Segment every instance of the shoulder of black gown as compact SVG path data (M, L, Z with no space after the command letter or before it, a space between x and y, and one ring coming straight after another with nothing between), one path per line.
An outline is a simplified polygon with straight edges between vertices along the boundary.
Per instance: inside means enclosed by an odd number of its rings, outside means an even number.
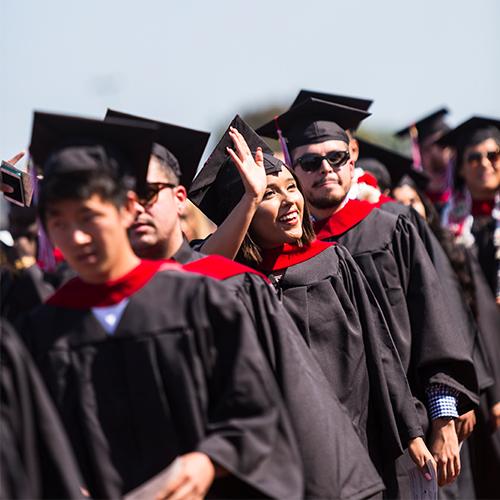
M181 264L186 264L201 259L206 255L198 251L193 247L184 239L180 247L177 251L171 258L175 261Z

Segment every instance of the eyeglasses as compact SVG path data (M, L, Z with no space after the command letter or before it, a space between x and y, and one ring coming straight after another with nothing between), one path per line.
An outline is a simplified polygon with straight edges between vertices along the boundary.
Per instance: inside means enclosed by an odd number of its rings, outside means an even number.
M495 151L490 151L486 153L476 152L472 152L467 155L466 160L470 163L479 164L485 156L493 165L499 160L500 156L500 149Z
M312 172L317 171L321 167L323 160L326 160L330 166L335 167L339 167L345 164L349 160L350 156L348 151L332 151L323 156L316 154L306 154L298 158L294 165L300 164L303 170L307 172Z
M174 184L170 183L164 183L159 182L155 183L149 183L147 184L145 192L138 197L138 202L144 207L148 207L154 205L158 199L159 192L164 189L169 188L173 188L178 187Z

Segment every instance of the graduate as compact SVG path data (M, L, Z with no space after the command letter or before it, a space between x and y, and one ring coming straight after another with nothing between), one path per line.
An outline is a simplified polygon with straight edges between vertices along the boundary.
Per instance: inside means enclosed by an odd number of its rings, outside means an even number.
M65 285L23 323L23 334L65 424L90 496L100 498L116 498L147 481L178 458L181 466L157 494L157 498L243 497L300 498L303 493L301 466L291 426L246 312L217 281L183 271L179 263L141 260L132 252L126 231L134 219L134 198L130 189L145 193L145 173L157 127L120 120L98 121L36 112L30 149L35 163L44 173L37 210L52 242L58 246L79 276Z
M467 451L472 462L472 476L477 493L468 497L493 498L500 496L500 491L497 487L496 472L500 467L500 383L500 335L498 334L500 322L500 313L482 271L474 248L455 242L453 235L448 229L439 225L439 217L435 209L411 178L405 176L393 191L393 196L408 204L415 199L422 199L421 206L426 208L424 214L430 222L430 226L445 250L459 281L465 302L464 310L473 321L478 333L474 361L477 373L481 398L480 406L475 410L476 425L474 431L461 450L461 458ZM467 486L461 482L462 490Z
M455 243L452 233L448 229L441 226L438 212L425 194L428 178L411 168L407 158L396 153L360 140L361 155L362 159L356 163L369 169L375 167L374 162L392 178L394 185L390 194L403 204L414 207L426 222L424 229L432 231L425 241L431 243L429 252L433 257L433 261L437 266L438 274L445 284L448 299L453 299L455 303L453 318L457 329L462 327L467 335L478 379L478 384L482 403L479 408L463 416L457 421L459 436L461 441L464 427L474 425L478 417L481 422L488 422L489 418L488 410L485 414L482 408L489 408L487 400L492 401L492 410L497 402L498 365L496 357L492 353L500 352L500 336L496 334L500 320L500 313L491 294L481 292L488 288L481 270L477 272L479 265L473 251L462 244ZM481 451L475 452L476 447L482 450L491 448L491 438L480 427L469 439L464 442L460 452L461 462L461 473L457 481L439 492L452 498L461 497L471 498L476 497L471 467L471 458L489 456ZM383 206L387 207L400 206L387 201ZM480 467L482 477L488 468ZM474 449L470 449L472 441ZM474 469L474 477L478 476Z
M438 211L440 215L450 201L452 192L452 148L439 143L438 139L451 129L445 119L449 112L448 108L443 107L428 114L396 132L395 136L401 138L410 137L411 143L412 159L416 168L421 169L428 177L429 181L425 191L427 195Z
M445 223L453 232L457 241L466 246L473 284L477 321L488 347L493 384L483 392L480 407L477 412L477 429L471 441L471 453L475 486L478 496L484 498L495 498L500 496L497 472L500 465L500 358L498 354L500 349L498 296L499 280L499 243L500 225L498 215L500 176L500 120L482 117L471 117L438 140L442 145L453 147L456 151L456 163L454 171L454 193L448 210L444 215ZM497 308L492 304L496 296Z
M265 277L255 270L217 255L205 255L192 249L183 238L180 219L186 200L186 190L182 183L189 183L201 156L206 140L197 148L199 133L176 126L155 121L160 128L159 142L154 145L147 172L147 186L149 195L137 202L137 216L129 231L132 248L138 256L153 259L172 259L186 265L184 269L220 280L232 295L244 305L252 319L260 343L271 366L296 434L304 470L305 498L367 498L383 490L383 484L342 405L331 391L319 366L308 349L295 325L285 310ZM139 120L143 118L108 110L107 117L118 117ZM237 117L232 124L242 130L247 130L244 122ZM232 140L228 138L227 144L232 146ZM192 151L199 151L194 159ZM190 146L182 149L182 144Z
M439 139L439 144L453 146L456 150L456 165L454 171L454 203L446 215L444 223L453 227L458 236L472 236L478 257L485 276L496 299L500 304L500 217L498 207L500 203L500 120L483 117L472 117Z
M354 165L349 153L349 139L345 131L354 127L367 116L366 112L318 100L312 98L286 112L256 131L263 136L277 137L276 122L286 139L295 174L301 183L312 215L317 236L322 241L337 241L348 249L364 273L384 313L405 369L414 396L424 405L422 417L428 412L431 422L429 446L438 462L438 477L441 485L453 482L460 470L458 441L454 419L474 408L477 403L477 380L469 349L464 338L451 328L450 312L443 295L441 285L431 260L413 225L403 215L397 216L383 212L367 202L348 199Z
M186 209L187 201L187 189L194 177L209 138L209 133L108 109L105 119L117 118L153 124L159 128L153 147L147 170L147 192L143 200L136 204L136 217L129 230L129 236L133 250L140 258L153 260L162 259L172 259L183 264L196 260L205 256L191 249L182 232L180 218Z
M271 280L309 347L325 373L333 391L345 406L373 460L384 479L390 498L394 493L394 461L408 445L413 459L421 468L430 456L421 439L422 432L400 361L380 310L359 269L344 248L315 240L302 195L292 174L281 161L271 156L268 146L238 117L230 124L239 126L245 134L230 126L189 189L191 199L206 215L223 228L226 223L237 226L238 206L245 194L262 190L248 224L239 219L238 232L215 233L212 237L221 247L228 235L230 244L244 236L237 259L265 273ZM256 148L260 147L265 152L262 159Z

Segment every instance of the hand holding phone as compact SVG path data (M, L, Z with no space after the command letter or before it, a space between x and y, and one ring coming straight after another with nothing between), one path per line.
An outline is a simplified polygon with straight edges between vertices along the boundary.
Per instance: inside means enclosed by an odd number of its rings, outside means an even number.
M2 161L0 169L1 173L1 181L3 186L7 187L3 189L5 198L16 205L25 206L24 188L22 180L22 172L17 169L12 165L4 161ZM10 187L10 192L7 191Z
M0 181L0 191L4 193L4 196L7 200L20 206L30 206L33 192L33 186L29 174L25 171L18 168L14 165L24 156L24 151L16 155L8 161L2 161L0 169L1 176Z

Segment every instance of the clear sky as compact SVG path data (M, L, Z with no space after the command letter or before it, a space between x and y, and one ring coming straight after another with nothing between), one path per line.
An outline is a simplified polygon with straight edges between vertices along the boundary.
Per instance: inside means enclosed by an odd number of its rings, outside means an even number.
M500 0L311 0L305 1L283 0L198 0L0 0L0 157L5 158L28 144L33 109L100 117L110 107L205 130L218 130L238 112L254 111L269 104L289 104L301 87L374 98L373 115L366 123L368 128L397 128L445 103L452 109L451 123L455 123L473 114L500 116Z

